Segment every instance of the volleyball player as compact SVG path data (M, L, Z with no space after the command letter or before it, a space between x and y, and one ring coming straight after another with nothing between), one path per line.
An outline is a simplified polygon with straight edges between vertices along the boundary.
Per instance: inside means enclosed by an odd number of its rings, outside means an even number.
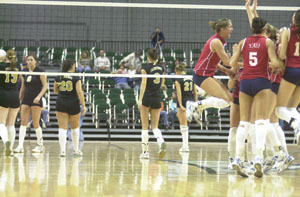
M36 133L37 139L37 146L31 151L34 153L42 153L44 150L42 134L42 130L39 123L42 110L42 96L44 95L48 88L47 80L45 75L32 75L29 73L38 72L43 72L45 71L37 66L36 58L31 55L27 57L27 61L28 69L24 69L24 71L28 71L28 74L24 75L24 79L22 82L22 86L20 92L20 97L22 101L21 108L21 124L19 132L19 143L18 147L13 151L16 153L23 153L24 151L23 145L26 133L26 129L30 113L32 114L32 123Z
M282 69L278 69L274 70L270 66L268 70L269 74L269 78L271 82L271 91L269 91L269 102L265 103L268 105L267 110L268 110L271 124L268 131L266 142L266 157L264 163L264 171L272 168L278 171L284 170L280 168L278 170L275 162L278 159L274 150L278 150L278 147L283 149L287 156L285 168L286 168L293 162L294 158L288 155L287 147L286 145L286 141L283 130L279 125L279 121L275 114L276 99L278 90L279 84L281 80L280 74L272 74L275 73L282 72ZM272 24L266 23L266 30L264 36L272 40L274 43L277 42L276 47L276 51L278 48L278 44L277 40L280 41L280 39L277 39L278 29L271 25ZM258 17L258 14L256 10L257 6L257 0L253 0L253 8L251 11L250 4L251 0L246 0L246 8L248 17L250 24L250 28L254 17ZM256 112L253 109L251 113ZM250 129L247 131L251 133ZM254 113L250 116L253 117ZM251 127L253 127L251 121ZM255 107L251 108L255 109Z
M5 145L5 155L7 156L11 155L12 150L12 146L15 136L15 122L17 114L18 113L20 104L18 87L17 86L19 75L11 73L13 74L0 74L0 93L1 91L0 100L0 134L3 141ZM17 65L16 52L11 49L7 51L7 59L10 63L5 63L4 60L6 52L0 49L1 58L0 56L0 70L5 71L18 71ZM20 76L21 80L23 78Z
M246 137L246 131L250 124L250 113L253 102L255 102L255 119L256 141L256 149L254 165L256 170L254 174L257 177L263 177L262 166L263 153L267 132L270 126L268 110L266 108L265 102L268 98L270 87L270 82L268 79L268 75L267 71L269 58L272 66L283 67L283 62L278 59L275 52L275 47L273 42L264 36L267 22L264 18L255 17L252 22L252 31L253 35L241 41L238 46L234 48L234 53L230 63L233 67L236 65L241 55L244 61L244 69L241 77L239 98L240 104L240 122L237 131L236 144L236 158L233 165L235 170L237 170L238 174L247 178L247 173L242 169L240 156L244 153L241 151ZM279 149L277 153L280 158L279 161L285 156Z
M229 65L230 60L224 49L225 43L226 45L225 39L230 38L231 33L233 30L232 24L230 19L222 18L216 21L210 21L209 24L216 33L216 34L209 39L206 43L195 66L193 75L193 79L194 83L205 91L212 96L206 99L196 102L191 101L187 102L187 108L186 112L188 121L191 122L194 114L195 119L199 119L200 114L202 114L202 110L209 107L222 108L228 107L233 98L231 94L227 88L218 80L213 77L215 72L217 68L228 75L232 75L234 74L231 70L226 68L220 64L220 59L225 65ZM195 113L196 108L198 108L199 113Z
M299 112L295 109L299 105L300 99L300 38L300 9L293 14L292 23L291 27L283 31L281 39L281 46L279 52L279 57L283 60L285 60L286 67L283 78L281 81L278 92L277 101L276 114L279 118L289 122L291 126L295 129L295 134L297 137L297 144L300 145L300 117Z
M232 94L234 99L232 104L230 107L230 127L228 139L228 144L229 162L228 169L232 169L232 163L234 160L235 155L236 137L236 131L239 124L240 119L239 102L239 96L240 80L240 76L242 72L242 69L233 68L234 72L237 73L234 77L230 77L227 85L229 89L234 89Z
M166 152L166 143L165 143L158 125L160 115L161 101L161 94L160 89L164 82L164 78L159 77L155 78L149 78L143 77L141 83L139 99L138 106L140 110L141 119L142 125L142 152L140 156L141 159L149 159L148 146L148 133L149 115L150 112L151 116L151 127L154 135L157 139L158 144L160 149L159 152L159 158L163 158ZM149 49L147 53L147 64L143 66L142 65L141 74L145 75L149 74L154 75L159 75L164 74L164 68L158 62L159 57L156 49Z
M182 136L183 145L182 146L179 150L181 152L189 152L188 137L189 137L188 133L188 129L186 113L186 102L189 101L195 101L195 103L198 99L197 89L196 86L192 80L193 79L186 78L183 78L176 80L175 84L176 88L177 100L177 114L179 121L180 125L180 129ZM185 71L186 65L183 63L179 64L175 68L176 75L186 75Z
M69 122L72 131L73 147L74 151L74 155L81 156L82 154L78 147L79 143L79 125L81 112L80 107L80 103L82 106L82 114L85 115L85 102L80 78L76 76L70 76L67 75L63 76L59 76L55 79L54 86L54 91L58 96L56 104L56 114L58 122L59 128L59 141L61 150L60 155L61 157L65 157L66 153L66 141L68 126ZM69 73L75 73L75 63L71 60L64 60L62 67L62 72Z
M268 156L272 157L274 152L273 147L278 148L276 147L281 146L284 152L287 154L288 158L287 157L285 168L287 168L294 160L293 156L288 155L288 153L285 136L283 131L279 124L279 121L275 113L276 102L279 85L282 79L283 69L275 69L269 68L269 76L271 83L271 89L269 97L269 102L266 104L270 104L268 108L270 116L270 121L272 126L270 129L269 135L267 136L266 147L266 154L268 158ZM276 53L278 56L278 51L280 47L281 40L281 36L283 29L279 31L275 27L268 23L267 23L266 27L265 36L270 39L274 42L276 42ZM253 17L258 17L258 13L256 12L257 4L257 0L253 0L253 10L250 9L250 0L246 0L246 8L249 20L251 25ZM274 157L272 159L268 159L263 163L265 163L264 169L271 168L275 160Z

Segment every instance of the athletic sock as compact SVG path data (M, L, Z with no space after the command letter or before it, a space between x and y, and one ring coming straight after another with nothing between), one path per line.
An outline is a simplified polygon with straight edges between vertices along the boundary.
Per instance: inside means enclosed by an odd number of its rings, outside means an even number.
M141 134L142 142L142 151L144 152L148 152L148 143L149 137L148 130L142 130Z
M80 129L78 128L74 129L71 129L72 133L72 135L73 147L74 151L78 151L79 149L79 135Z

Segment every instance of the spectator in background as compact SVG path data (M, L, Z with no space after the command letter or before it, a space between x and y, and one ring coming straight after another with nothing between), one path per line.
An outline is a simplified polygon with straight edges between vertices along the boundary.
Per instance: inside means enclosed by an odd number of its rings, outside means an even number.
M139 88L140 90L141 80L143 80L139 77L135 77L137 78L134 78L134 91L137 92L138 92ZM141 74L141 66L140 66L136 69L136 73L134 74Z
M139 51L134 52L125 57L121 60L119 64L124 64L125 68L129 68L130 65L134 65L135 70L138 66L140 66L142 62L142 56L141 58L142 53L143 52L139 50Z
M130 87L128 84L128 77L114 77L113 79L115 80L116 84L116 88L118 88L122 90L127 89L131 88ZM121 67L115 72L112 73L114 74L125 74L127 73L125 69Z
M23 70L28 68L27 63L27 56L23 56L22 59L22 63L20 65L21 69Z
M80 56L80 59L79 59L77 71L82 72L87 71L91 71L90 62L91 60L89 52L87 50L83 50Z
M151 41L152 47L157 49L158 50L158 54L162 53L161 52L162 46L165 40L164 34L163 33L160 29L160 27L156 27L155 31L151 34Z
M134 75L135 73L136 75L136 68L135 70L134 65L130 65L128 71L127 70L128 74ZM134 78L130 77L128 79L128 83L131 88L134 88Z
M163 125L164 129L167 129L168 131L168 116L167 112L164 108L164 104L165 103L161 102L161 108L160 117L161 117L163 121Z
M109 71L111 70L110 68L111 64L109 59L106 57L105 56L105 52L104 50L100 50L100 55L99 57L95 59L94 64L94 71L97 72L105 71Z
M168 115L170 118L171 122L170 126L173 130L174 128L175 117L177 113L177 100L176 93L174 90L172 93L172 97L170 101L169 102L169 111Z

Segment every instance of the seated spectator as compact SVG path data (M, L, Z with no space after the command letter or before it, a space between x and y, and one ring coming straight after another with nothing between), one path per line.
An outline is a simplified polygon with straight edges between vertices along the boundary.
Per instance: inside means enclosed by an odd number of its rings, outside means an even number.
M121 60L119 64L122 65L120 64L125 64L125 68L129 68L130 65L134 65L135 70L138 66L140 66L142 62L142 56L141 58L142 52L143 51L137 51L135 52L134 52L125 57Z
M135 70L134 65L130 65L128 71L127 70L128 74L132 74L132 75L136 74L136 68ZM134 88L134 78L130 77L128 79L128 83L131 88Z
M137 92L138 92L139 88L140 90L141 78L139 77L135 77L134 80L134 91ZM134 74L141 74L141 66L138 66L136 70L136 73Z
M161 108L160 117L163 121L163 127L164 129L168 129L168 117L167 112L168 111L164 110L164 104L165 103L161 102Z
M100 55L99 57L95 59L94 64L94 71L97 72L106 71L110 71L110 67L111 65L110 60L106 57L104 56L105 52L104 50L100 50Z
M116 84L116 88L118 88L122 90L127 89L131 88L130 87L128 84L128 77L114 77L113 79L115 80ZM126 70L121 67L121 68L118 69L117 72L112 72L115 74L126 74Z
M176 93L174 90L172 93L172 97L170 101L169 102L169 111L168 115L170 118L171 122L170 126L173 130L174 128L175 117L177 113L177 100Z
M87 71L91 71L91 69L90 65L91 59L88 51L87 50L83 50L80 56L80 58L78 64L77 71L82 72Z

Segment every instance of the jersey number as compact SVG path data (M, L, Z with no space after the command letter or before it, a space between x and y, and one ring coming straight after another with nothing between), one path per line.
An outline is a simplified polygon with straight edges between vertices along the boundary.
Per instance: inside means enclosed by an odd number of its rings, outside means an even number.
M300 56L299 52L300 42L296 42L295 44L296 50L295 48L294 56Z
M66 81L68 82L63 81L60 83L59 90L62 91L72 91L73 89L73 85L72 81Z
M158 77L156 77L153 81L154 84L159 84L160 82L160 78ZM154 75L159 75L159 73L155 73Z
M189 91L193 91L193 82L185 82L184 85L184 91L187 91L185 92Z
M13 74L9 75L11 74L6 74L5 83L13 83L13 84L17 83L18 78L18 74Z
M257 52L250 52L249 55L249 62L250 66L256 66L258 62L257 57Z

